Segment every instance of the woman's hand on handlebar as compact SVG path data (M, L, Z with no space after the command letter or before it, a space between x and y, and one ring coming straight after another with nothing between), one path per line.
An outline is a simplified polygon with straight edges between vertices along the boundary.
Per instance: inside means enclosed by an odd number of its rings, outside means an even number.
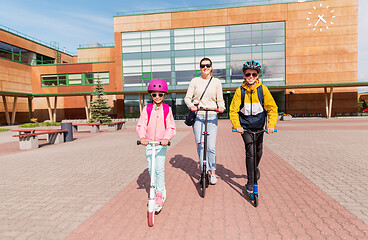
M160 142L162 146L167 146L169 142L170 141L166 139L162 139L164 140L160 140L162 141Z
M241 127L237 127L236 130L237 132L243 134L244 133L244 129Z
M219 106L218 111L220 113L222 113L226 110L224 108L220 107Z
M141 141L141 145L147 146L148 144L148 140L145 138L141 138L140 141Z
M191 108L190 106L190 111L194 111L194 112L198 111L198 110L197 106L192 106Z

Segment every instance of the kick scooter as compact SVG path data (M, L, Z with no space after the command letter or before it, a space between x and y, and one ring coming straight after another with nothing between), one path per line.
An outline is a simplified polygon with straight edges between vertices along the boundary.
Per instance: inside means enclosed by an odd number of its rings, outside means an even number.
M202 168L201 181L200 181L202 189L202 196L204 199L206 191L207 186L208 188L209 180L206 168L207 168L207 136L209 135L207 131L207 125L208 113L209 111L213 111L218 112L218 109L210 109L202 108L202 107L197 110L199 111L204 111L206 112L205 117L205 129L202 135L204 135L204 144L203 157Z
M151 178L150 184L150 188L148 202L148 213L147 211L148 219L148 224L151 228L154 224L154 215L160 213L160 210L161 212L163 206L157 206L156 203L155 182L155 174L156 150L156 146L161 145L161 143L156 141L157 142L151 142L147 143L152 147L152 154L151 167L150 180ZM137 140L137 145L141 145L141 141ZM168 145L169 147L170 143L169 141Z
M246 191L248 195L254 202L254 206L258 208L259 202L258 181L257 176L256 169L257 171L257 165L256 148L256 144L255 144L257 137L257 135L267 131L267 129L265 129L258 131L251 131L247 129L244 129L244 132L246 132L250 134L252 138L253 146L253 152L254 170L254 188L253 193L248 193L248 191ZM232 129L233 132L237 132L236 129ZM277 132L277 129L274 129L274 132Z

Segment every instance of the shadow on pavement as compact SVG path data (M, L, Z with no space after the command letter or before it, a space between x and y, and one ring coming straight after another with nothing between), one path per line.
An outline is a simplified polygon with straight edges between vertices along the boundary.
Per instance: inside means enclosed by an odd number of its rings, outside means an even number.
M200 175L201 173L197 162L190 158L186 157L182 155L176 155L172 158L171 158L169 162L172 166L172 167L180 169L187 173L191 180L197 191L199 196L203 196L202 195L201 187L199 183Z
M137 180L138 188L136 189L145 189L148 195L149 192L150 184L150 177L149 172L147 167L139 176Z

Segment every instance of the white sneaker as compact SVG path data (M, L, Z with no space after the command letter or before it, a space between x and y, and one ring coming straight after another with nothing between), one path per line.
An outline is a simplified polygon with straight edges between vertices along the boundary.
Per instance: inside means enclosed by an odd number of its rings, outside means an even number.
M211 175L210 176L210 183L213 185L215 185L217 182L218 181L216 176L217 175L213 174Z

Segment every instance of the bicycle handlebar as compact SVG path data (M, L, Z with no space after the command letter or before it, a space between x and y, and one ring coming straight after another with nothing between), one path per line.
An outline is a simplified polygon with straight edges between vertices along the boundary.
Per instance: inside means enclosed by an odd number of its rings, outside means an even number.
M153 141L154 142L149 142L149 144L156 144L161 145L161 142ZM137 140L137 145L141 145L141 141L139 140ZM169 141L167 146L170 146L171 142Z
M267 129L262 130L258 131L259 133L262 132L267 132ZM237 132L237 130L236 129L232 129L232 132ZM244 129L243 128L243 132L249 131L250 130ZM277 132L277 129L274 129L274 132Z

